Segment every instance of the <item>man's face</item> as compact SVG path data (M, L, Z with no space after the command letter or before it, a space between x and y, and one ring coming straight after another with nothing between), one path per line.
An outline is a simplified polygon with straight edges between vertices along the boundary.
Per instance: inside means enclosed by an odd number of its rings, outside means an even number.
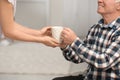
M115 0L98 0L98 7L97 12L102 15L107 14L111 14L116 12L117 11L116 8L116 4Z

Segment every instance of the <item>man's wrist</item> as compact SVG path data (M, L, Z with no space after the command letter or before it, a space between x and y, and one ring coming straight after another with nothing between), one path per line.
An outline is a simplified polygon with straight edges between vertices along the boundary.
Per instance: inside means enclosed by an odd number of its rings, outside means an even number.
M61 47L61 51L62 49L63 51L67 49L68 49L69 45L65 45L67 46Z

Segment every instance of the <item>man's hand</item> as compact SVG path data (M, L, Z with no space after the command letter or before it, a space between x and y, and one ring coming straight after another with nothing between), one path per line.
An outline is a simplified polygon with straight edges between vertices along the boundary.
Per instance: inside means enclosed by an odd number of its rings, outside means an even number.
M69 45L73 43L73 42L77 37L77 35L69 28L64 28L64 29L61 34L62 43L65 45Z

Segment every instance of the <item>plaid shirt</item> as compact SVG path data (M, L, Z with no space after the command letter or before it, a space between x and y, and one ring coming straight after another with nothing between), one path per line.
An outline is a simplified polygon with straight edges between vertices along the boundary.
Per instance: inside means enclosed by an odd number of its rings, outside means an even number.
M120 80L120 18L117 18L116 20L111 23L107 25L105 25L103 24L104 20L102 19L96 24L91 27L89 31L87 36L86 37L83 41L78 38L70 45L69 46L68 45L66 49L62 50L63 52L64 57L69 61L71 61L75 63L78 63L85 62L89 64L89 68L85 78L85 80Z

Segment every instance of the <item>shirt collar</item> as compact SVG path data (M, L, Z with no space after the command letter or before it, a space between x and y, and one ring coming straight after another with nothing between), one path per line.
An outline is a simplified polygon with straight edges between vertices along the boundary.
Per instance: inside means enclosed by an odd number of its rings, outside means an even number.
M101 28L106 28L117 29L120 25L120 17L117 18L117 19L106 25L104 23L104 19L99 20L98 23L99 24Z

